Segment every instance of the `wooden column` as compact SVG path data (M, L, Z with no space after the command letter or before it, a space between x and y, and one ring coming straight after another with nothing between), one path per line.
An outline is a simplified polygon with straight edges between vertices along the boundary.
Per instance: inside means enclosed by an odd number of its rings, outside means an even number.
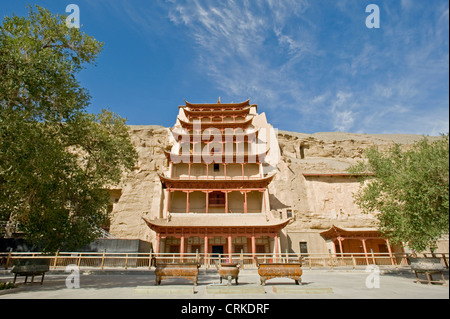
M278 235L277 233L274 237L274 247L275 261L278 261L279 248L278 243Z
M340 249L341 257L343 256L343 248L342 244L343 238L341 237L336 238L338 239Z
M190 193L188 190L186 193L186 213L187 215L190 211L190 203L189 205L190 199Z
M209 212L209 192L206 192L206 214L210 213Z
M230 234L228 237L228 248L229 262L232 262L232 238Z
M278 255L279 251L279 241L278 243L279 237L277 233L275 236L275 251Z
M208 241L208 237L209 236L205 235L204 240L204 247L205 259L209 251Z
M386 245L388 249L389 254L391 261L392 265L395 266L396 266L396 263L393 256L392 251L389 240L387 239L385 239Z
M227 169L227 164L225 163L223 163L224 168L224 172L225 180L227 179L227 170L226 167Z
M253 233L251 238L252 250L252 254L253 260L256 256L256 239L254 234Z
M367 266L368 264L369 266L369 261L368 256L366 244L366 239L361 239L363 246L365 257Z
M247 214L248 212L247 196L247 191L244 191L244 214Z
M227 214L229 213L228 202L228 191L225 191L225 213Z
M245 177L244 170L244 165L245 164L241 163L242 173L242 179L246 178Z
M157 256L160 252L160 243L161 237L160 233L157 233L156 237L157 239L156 247L155 248L155 252Z
M184 258L184 251L185 239L184 234L181 235L180 250L180 257L183 258ZM180 261L181 263L181 260Z

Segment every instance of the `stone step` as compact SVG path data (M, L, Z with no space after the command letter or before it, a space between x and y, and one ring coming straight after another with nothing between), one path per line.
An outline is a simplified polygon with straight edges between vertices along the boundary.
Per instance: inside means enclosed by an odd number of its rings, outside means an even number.
M207 294L265 294L265 288L262 286L250 285L252 286L238 285L234 285L230 286L224 285L208 285L207 287L206 285L206 290Z

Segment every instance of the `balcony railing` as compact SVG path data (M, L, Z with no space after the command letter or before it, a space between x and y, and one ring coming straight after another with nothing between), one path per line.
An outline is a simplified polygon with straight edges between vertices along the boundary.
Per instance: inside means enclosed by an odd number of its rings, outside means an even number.
M224 207L226 203L226 202L225 198L209 198L209 206L212 207Z
M259 180L263 178L260 175L256 176L226 176L222 175L214 176L205 176L207 175L195 176L182 175L174 177L170 179L175 180Z

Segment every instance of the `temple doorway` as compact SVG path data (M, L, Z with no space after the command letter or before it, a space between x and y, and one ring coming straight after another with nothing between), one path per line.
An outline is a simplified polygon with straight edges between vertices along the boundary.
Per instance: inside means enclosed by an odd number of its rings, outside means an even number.
M212 251L213 257L217 257L220 255L218 254L223 255L224 251L224 249L223 245L213 245L212 247Z

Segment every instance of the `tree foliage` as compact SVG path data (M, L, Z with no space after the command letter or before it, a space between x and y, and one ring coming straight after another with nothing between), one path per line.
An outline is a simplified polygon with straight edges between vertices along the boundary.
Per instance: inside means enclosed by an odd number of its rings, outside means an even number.
M136 158L136 153L131 143L125 120L112 112L103 110L99 115L86 113L90 98L88 91L76 80L76 74L88 64L93 64L102 47L101 43L76 28L68 28L65 24L65 16L52 15L46 8L30 8L28 17L5 17L0 29L0 220L13 220L18 222L27 239L41 246L44 251L75 250L85 245L97 237L98 228L108 220L109 193L104 188L119 183L124 172L133 168Z
M409 247L418 251L423 251L428 248L434 248L438 239L449 233L449 135L447 134L432 143L427 137L415 143L411 149L402 152L400 145L396 145L384 154L374 147L366 152L367 161L363 161L351 167L349 171L354 174L363 174L373 173L373 176L364 178L362 187L355 197L355 201L364 213L374 213L378 219L380 233L396 244L406 243Z

